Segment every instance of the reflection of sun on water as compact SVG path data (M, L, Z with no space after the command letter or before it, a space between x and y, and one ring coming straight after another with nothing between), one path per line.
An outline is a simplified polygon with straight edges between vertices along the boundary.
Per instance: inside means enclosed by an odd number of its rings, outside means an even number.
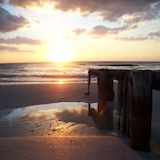
M58 84L64 84L65 82L65 80L61 79L59 81L58 79Z
M71 49L69 44L66 42L68 41L60 40L55 44L50 46L48 51L47 55L50 61L57 62L67 62L72 60L73 58L73 53L72 49Z

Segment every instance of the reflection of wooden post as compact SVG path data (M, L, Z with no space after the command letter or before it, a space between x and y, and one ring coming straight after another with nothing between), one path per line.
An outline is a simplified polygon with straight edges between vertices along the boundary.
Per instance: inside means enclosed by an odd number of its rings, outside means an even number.
M113 86L113 80L112 76L108 73L110 72L106 70L104 71L105 70L101 70L98 75L98 112L100 112L104 110L105 110L105 105L106 101L112 101L114 97Z
M131 71L129 85L131 93L130 94L130 114L131 112L130 119L130 144L133 149L135 149L145 151L150 151L150 147L151 129L151 123L152 103L152 72L150 71Z

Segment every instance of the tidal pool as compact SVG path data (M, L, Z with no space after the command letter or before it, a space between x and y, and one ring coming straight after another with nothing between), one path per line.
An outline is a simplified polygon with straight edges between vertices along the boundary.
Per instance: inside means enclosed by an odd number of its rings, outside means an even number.
M117 117L116 110L110 110L107 115L107 124L109 127L105 129L103 128L102 130L98 129L96 121L90 114L90 108L96 110L97 106L97 103L91 103L91 104L80 102L61 102L59 103L55 103L39 105L35 105L21 108L11 109L4 110L0 111L0 137L8 137L31 136L63 136L63 135L67 136L94 135L100 135L113 134L116 129L115 129L117 121Z

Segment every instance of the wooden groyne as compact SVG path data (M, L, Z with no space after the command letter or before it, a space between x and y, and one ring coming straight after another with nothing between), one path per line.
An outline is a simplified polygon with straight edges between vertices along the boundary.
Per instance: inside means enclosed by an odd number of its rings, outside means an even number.
M118 80L118 103L119 121L117 125L120 126L121 122L121 129L123 133L127 134L130 138L130 144L131 148L138 150L146 151L150 151L151 126L152 114L152 89L160 90L160 71L140 70L122 70L100 69L96 70L91 68L88 73L88 93L85 94L90 94L90 84L92 75L98 77L98 113L100 113L104 110L106 110L106 101L112 101L114 98L113 84L113 80Z

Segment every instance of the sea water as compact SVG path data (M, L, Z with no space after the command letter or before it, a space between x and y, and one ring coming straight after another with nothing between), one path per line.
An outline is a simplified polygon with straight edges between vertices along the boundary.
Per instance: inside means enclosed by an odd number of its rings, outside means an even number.
M151 70L160 70L160 62L104 62L106 61L100 62L101 61L93 62L88 62L84 61L86 62L78 62L58 63L49 62L43 63L24 63L4 64L0 64L0 84L15 83L27 83L48 82L87 82L88 70L91 69L103 69L101 68L108 69L130 69ZM93 77L92 81L97 81Z

